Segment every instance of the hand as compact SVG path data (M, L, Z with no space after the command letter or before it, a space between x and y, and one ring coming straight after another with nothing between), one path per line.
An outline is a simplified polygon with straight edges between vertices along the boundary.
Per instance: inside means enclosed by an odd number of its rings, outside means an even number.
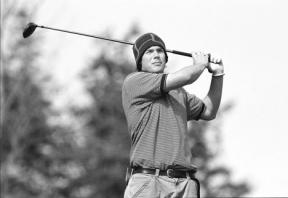
M192 56L193 60L195 66L197 64L201 65L205 65L203 66L208 67L209 63L209 55L202 52L192 52L192 54L191 52Z
M208 69L209 72L216 76L220 74L224 74L224 67L223 62L221 58L213 57L211 54L210 57L210 61L211 61L208 65L207 69ZM212 62L217 62L217 64L213 63Z

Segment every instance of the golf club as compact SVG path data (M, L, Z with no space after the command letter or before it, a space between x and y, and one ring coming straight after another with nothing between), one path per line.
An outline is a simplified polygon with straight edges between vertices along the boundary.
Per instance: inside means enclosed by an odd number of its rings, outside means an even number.
M41 25L38 25L32 22L29 22L24 29L23 33L23 37L26 38L32 35L36 29L37 27L57 31L74 34L84 36L100 39L114 42L131 45L134 45L134 43L124 41L113 39L106 38L104 37L87 34L77 32L54 28ZM190 53L174 50L172 50L166 49L166 52L189 57L192 57L192 54ZM208 54L209 56L209 62L217 64L219 64L219 62L214 62L210 60L210 54Z

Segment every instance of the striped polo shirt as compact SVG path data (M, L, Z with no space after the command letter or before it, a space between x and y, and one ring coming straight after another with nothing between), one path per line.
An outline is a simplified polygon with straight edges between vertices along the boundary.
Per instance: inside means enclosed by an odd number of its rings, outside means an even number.
M138 166L149 168L157 168L164 170L169 168L185 170L197 168L189 161L191 153L190 149L186 142L187 134L187 120L198 119L204 108L204 103L194 95L188 93L182 88L172 90L167 93L163 92L162 88L165 82L167 74L161 73L135 72L130 74L125 78L122 89L122 101L124 110L131 139L130 165L133 167Z

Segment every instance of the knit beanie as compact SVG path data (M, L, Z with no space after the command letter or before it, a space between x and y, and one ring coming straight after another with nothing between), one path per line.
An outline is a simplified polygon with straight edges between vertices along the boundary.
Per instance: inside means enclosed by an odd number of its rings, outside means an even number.
M138 38L133 46L133 51L138 71L141 71L142 67L141 62L142 57L145 51L149 48L153 46L159 46L162 48L163 48L165 54L166 62L168 61L168 56L167 56L165 43L163 41L160 37L153 33L147 33L145 34L144 34Z

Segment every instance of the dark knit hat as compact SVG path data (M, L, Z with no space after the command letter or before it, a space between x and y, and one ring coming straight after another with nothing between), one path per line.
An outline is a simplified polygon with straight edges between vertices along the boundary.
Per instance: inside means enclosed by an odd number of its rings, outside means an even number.
M166 59L166 63L168 60L168 56L167 56L165 43L163 41L160 37L153 33L146 33L138 38L133 46L133 51L137 67L138 71L141 71L142 67L141 62L142 57L145 51L149 48L153 46L160 46L164 51Z

